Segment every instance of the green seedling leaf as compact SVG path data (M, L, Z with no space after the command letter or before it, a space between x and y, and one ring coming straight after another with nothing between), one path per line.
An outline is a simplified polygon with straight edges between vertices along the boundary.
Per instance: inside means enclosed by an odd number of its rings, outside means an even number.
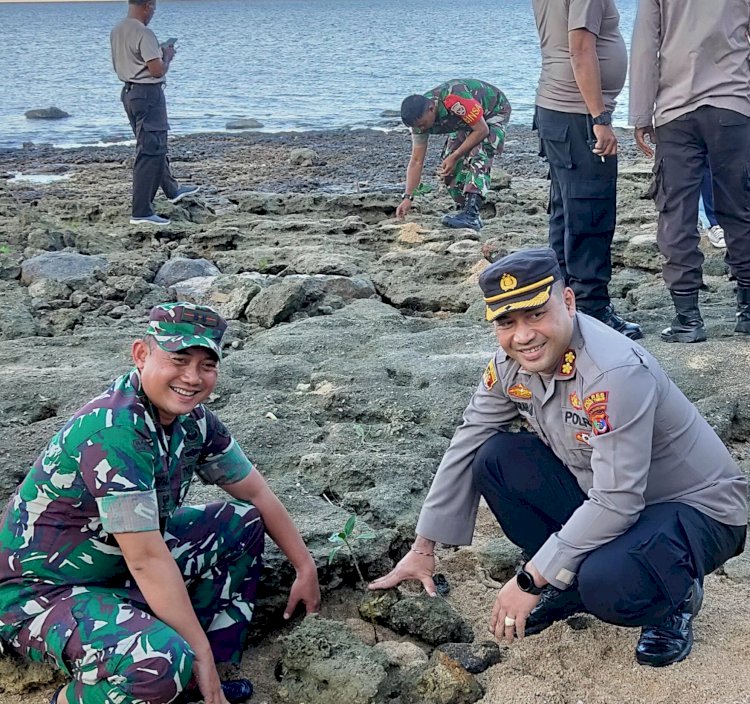
M433 191L433 186L429 184L425 183L420 183L414 190L414 195L421 196L425 195Z
M342 542L341 536L342 535L338 533L334 533L329 536L328 541L332 543L338 543Z
M352 514L348 519L344 527L344 533L346 537L352 536L351 535L356 523L356 514Z
M358 541L359 540L371 540L376 538L377 537L375 533L370 532L368 533L364 533L357 536Z
M343 546L339 545L331 549L328 556L328 565L332 564L333 560L335 559L336 555L338 552Z

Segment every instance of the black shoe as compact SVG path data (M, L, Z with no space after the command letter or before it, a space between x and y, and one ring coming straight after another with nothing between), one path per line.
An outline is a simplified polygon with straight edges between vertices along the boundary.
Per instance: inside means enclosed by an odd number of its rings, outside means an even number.
M616 313L611 303L604 310L602 315L597 318L617 332L622 334L630 339L635 340L643 338L643 334L640 325L626 320L621 317Z
M483 224L479 216L479 210L481 205L482 199L479 193L468 193L465 198L465 204L462 211L456 215L445 215L442 219L442 224L451 228L469 228L478 231L482 228Z
M737 292L737 307L735 332L739 333L750 334L750 288L739 286Z
M684 293L669 291L677 313L670 326L661 332L661 339L666 342L675 343L692 343L701 342L707 340L705 327L701 315L698 303L698 291Z
M643 627L636 649L636 659L639 664L655 667L660 667L679 662L687 657L691 651L693 643L693 631L692 624L695 617L701 608L703 596L703 590L700 582L696 579L685 601L679 606L677 611L668 617L661 624Z
M224 696L230 704L239 704L249 699L253 693L253 686L250 680L246 679L235 679L231 680L222 681L221 685ZM188 689L184 690L182 698L177 700L183 704L190 704L193 702L201 701L203 698L198 687L191 687Z
M525 625L525 635L534 635L544 630L557 621L563 620L577 613L585 612L585 608L582 604L578 590L574 587L562 591L551 585L547 585L543 590L539 602L529 615Z

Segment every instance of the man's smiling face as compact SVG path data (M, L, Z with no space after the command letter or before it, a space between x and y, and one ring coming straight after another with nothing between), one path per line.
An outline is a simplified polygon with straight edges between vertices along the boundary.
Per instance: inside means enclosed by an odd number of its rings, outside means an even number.
M146 339L133 342L132 355L135 363L140 372L142 387L146 395L159 412L159 420L164 427L170 425L177 416L190 413L197 405L205 401L213 391L217 383L218 371L218 363L214 354L204 347L192 347L176 352L169 352L160 348L153 339Z
M498 343L507 354L518 362L528 372L550 374L555 372L564 353L569 347L573 331L573 321L575 314L575 297L571 288L563 287L558 282L553 288L552 294L546 304L537 308L516 311L505 314L495 320L495 331Z

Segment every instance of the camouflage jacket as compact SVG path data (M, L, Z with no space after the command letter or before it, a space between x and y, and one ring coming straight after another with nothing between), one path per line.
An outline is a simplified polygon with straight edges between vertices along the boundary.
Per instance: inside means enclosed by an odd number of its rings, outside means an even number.
M74 586L113 584L128 573L122 554L112 533L162 530L170 514L184 502L194 472L207 484L230 484L243 479L253 467L217 416L200 404L190 414L177 417L168 435L158 421L158 413L141 389L139 372L135 370L115 380L107 391L81 408L51 440L11 498L0 520L0 628L22 621L40 610L38 600Z
M475 79L454 79L436 87L423 95L436 104L436 119L432 127L424 131L412 127L412 133L416 135L443 134L467 130L482 117L490 124L507 124L510 117L511 107L503 92L491 84Z

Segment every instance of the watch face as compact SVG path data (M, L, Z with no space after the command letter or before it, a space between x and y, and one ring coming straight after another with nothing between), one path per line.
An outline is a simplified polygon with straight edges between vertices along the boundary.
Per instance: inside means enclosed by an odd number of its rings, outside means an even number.
M533 583L529 574L524 571L522 571L517 574L517 582L520 589L524 591L529 591Z

